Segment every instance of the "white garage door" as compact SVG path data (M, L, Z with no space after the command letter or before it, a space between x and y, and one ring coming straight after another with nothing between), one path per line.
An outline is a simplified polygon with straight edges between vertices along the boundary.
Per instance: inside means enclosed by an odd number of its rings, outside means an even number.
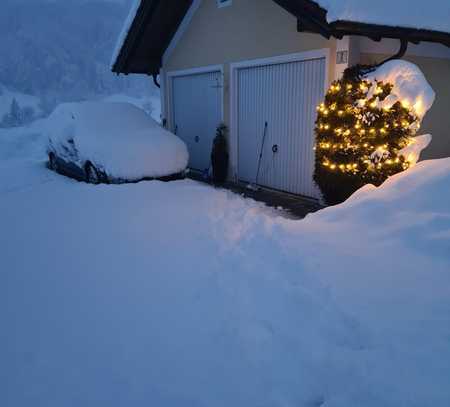
M271 188L312 197L318 197L318 191L313 181L314 159L314 124L316 116L316 107L322 100L324 96L325 66L325 57L312 60L238 69L238 166L239 178L246 182L256 182L259 157L262 148L262 154L258 184ZM264 148L262 146L265 131L266 132Z
M173 128L175 132L187 145L190 155L189 167L198 170L202 171L209 168L212 145L215 136L216 130L221 121L222 101L222 96L221 73L218 71L193 75L179 76L173 77L172 88Z

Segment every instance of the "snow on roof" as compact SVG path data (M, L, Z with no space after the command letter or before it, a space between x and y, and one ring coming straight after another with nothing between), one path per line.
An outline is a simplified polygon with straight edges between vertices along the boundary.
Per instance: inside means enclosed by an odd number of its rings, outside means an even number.
M327 20L329 23L340 20L381 25L407 27L419 29L425 29L446 32L450 32L450 0L430 0L426 2L414 0L315 0L319 5L328 11Z
M113 68L124 44L131 27L136 16L142 0L133 0L131 8L123 27L121 32L117 40L112 56L110 65L112 69Z

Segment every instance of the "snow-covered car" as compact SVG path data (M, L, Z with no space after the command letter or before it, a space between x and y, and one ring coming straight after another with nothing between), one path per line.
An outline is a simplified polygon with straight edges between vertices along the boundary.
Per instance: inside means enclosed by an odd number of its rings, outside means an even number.
M164 129L146 113L133 105L125 103L85 102L62 104L56 108L47 121L46 130L49 138L47 150L49 168L60 173L76 179L96 184L101 183L114 183L133 182L150 179L169 180L182 178L188 163L188 151L184 142L175 135Z

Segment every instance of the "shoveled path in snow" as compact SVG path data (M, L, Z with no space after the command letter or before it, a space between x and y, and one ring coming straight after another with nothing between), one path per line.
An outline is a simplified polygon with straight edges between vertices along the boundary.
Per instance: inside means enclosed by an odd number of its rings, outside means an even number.
M167 406L447 406L450 402L450 198L448 191L450 160L428 164L394 179L385 189L361 191L355 199L342 206L318 212L301 221L291 221L252 201L190 181L167 183L152 182L118 186L93 186L65 179L46 170L42 162L13 160L1 162L0 195L0 321L0 406L125 406L142 405Z

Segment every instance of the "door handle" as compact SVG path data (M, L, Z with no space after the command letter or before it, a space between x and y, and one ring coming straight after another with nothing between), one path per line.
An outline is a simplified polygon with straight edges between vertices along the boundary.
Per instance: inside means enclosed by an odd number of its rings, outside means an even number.
M272 151L274 154L277 153L279 148L277 144L274 144L272 147Z
M177 135L178 129L178 125L176 125L174 130L174 134Z
M198 137L200 136L195 136L195 142L198 143L200 138Z

